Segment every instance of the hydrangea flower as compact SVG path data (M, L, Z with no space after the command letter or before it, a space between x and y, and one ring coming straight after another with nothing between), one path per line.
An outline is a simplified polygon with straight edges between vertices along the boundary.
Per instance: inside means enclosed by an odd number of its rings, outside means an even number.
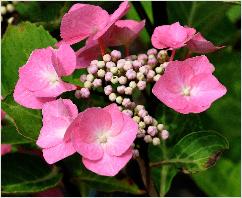
M54 49L50 47L47 48L34 50L31 54L26 64L19 69L19 79L16 85L14 92L14 98L17 103L28 108L37 109L41 109L44 103L50 101L55 100L55 98L64 92L74 90L77 88L73 85L68 83L63 82L61 79L62 76L67 76L73 73L76 67L76 58L75 53L69 45L63 44L58 49Z
M224 47L225 46L219 46L221 47L216 46L211 42L205 39L201 34L202 33L196 33L187 43L187 48L192 52L203 54L201 53L207 53L216 51Z
M211 74L214 68L207 58L204 56L198 56L196 57L190 58L183 61L176 61L170 62L166 69L164 74L160 78L153 87L152 92L159 100L169 107L173 109L178 112L185 114L192 113L199 113L204 111L208 109L214 101L221 97L227 92L226 88Z
M86 168L100 175L109 176L113 176L117 174L128 162L132 156L132 151L131 146L136 136L138 129L138 125L129 117L121 112L116 104L111 104L111 105L101 108L94 107L86 109L84 112L80 113L70 126L67 131L66 137L71 137L75 149L83 156L82 160Z
M179 22L177 22L170 25L164 25L156 27L153 34L152 35L151 41L153 46L158 49L166 49L164 48L172 49L176 49L185 46L186 42L190 40L194 35L196 32L196 30L194 28L186 27L181 26Z
M78 110L76 106L72 102L71 100L67 99L63 99L59 99L54 101L48 102L44 104L42 109L43 119L43 126L41 129L40 134L36 143L40 147L43 149L43 155L46 161L50 164L52 164L73 154L75 150L72 143L70 138L65 138L66 131L70 124L75 119L78 114Z
M64 15L62 20L60 29L62 41L57 45L64 42L70 44L74 44L83 40L87 38L90 40L97 40L118 20L127 13L129 8L129 4L126 0L125 2L121 3L119 7L113 14L109 15L107 11L103 10L101 7L88 4L77 4L73 5L69 12Z
M1 156L6 154L10 152L11 152L11 145L9 144L1 144Z

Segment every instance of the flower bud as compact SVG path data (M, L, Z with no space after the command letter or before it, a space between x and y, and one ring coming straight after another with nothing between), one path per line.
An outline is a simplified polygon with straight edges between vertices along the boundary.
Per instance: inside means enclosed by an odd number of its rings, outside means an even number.
M149 69L147 66L143 66L139 68L139 72L140 72L146 75L148 73Z
M105 62L103 61L98 61L97 65L99 69L100 68L104 68L105 66Z
M134 68L137 69L141 67L142 65L140 61L136 60L134 60L132 65L133 65Z
M145 60L145 62L148 58L149 57L145 54L139 54L137 58L139 60Z
M160 79L161 75L159 74L158 74L154 76L153 79L154 81L158 81Z
M121 104L123 100L124 99L120 96L119 95L116 99L116 102L119 104Z
M125 86L123 85L117 87L117 92L121 94L124 94L125 92Z
M105 70L101 69L99 69L97 73L98 77L103 78L105 75Z
M138 115L143 118L148 115L148 113L145 109L141 109L140 111L139 109Z
M125 94L128 95L132 95L132 93L133 89L130 87L126 87L125 90Z
M156 58L150 58L152 59L148 59L148 65L152 66L153 68L157 63L157 62Z
M153 70L149 70L148 74L147 75L148 80L149 79L153 79L154 75L155 77L155 72Z
M156 55L157 54L157 50L153 48L152 48L148 50L147 53L149 55Z
M102 80L100 79L95 79L93 82L93 86L96 87L100 87L102 84Z
M111 80L113 76L114 75L110 72L107 72L105 75L105 81L111 81Z
M130 110L126 109L121 112L125 113L127 116L132 117L133 116L133 112Z
M1 15L5 15L7 11L6 7L5 6L1 6Z
M164 129L164 125L162 124L158 124L157 127L158 130L161 131Z
M76 90L75 92L75 96L78 100L79 98L80 100L81 96L80 90Z
M126 73L126 77L130 80L132 80L136 78L136 73L133 69L129 69Z
M145 135L144 140L147 144L148 143L152 142L152 137L149 135Z
M103 57L103 61L107 62L111 61L111 56L109 54L105 54Z
M110 61L111 62L107 62L106 64L106 67L110 69L111 67L115 67L116 66L115 63Z
M90 65L87 69L88 73L90 74L94 74L98 71L98 67L95 65Z
M139 156L139 151L137 149L133 149L132 152L134 158L140 157Z
M133 89L135 89L137 85L135 81L130 81L129 86L130 87Z
M124 60L126 59L120 59L119 61L118 59L117 66L119 69L120 69L124 67L126 61Z
M153 118L151 116L147 115L148 116L144 116L144 118L143 118L145 123L148 124L152 124Z
M156 137L154 137L152 141L153 145L155 146L160 145L160 139Z
M137 75L137 79L141 81L142 80L144 79L144 74L140 72L138 72Z
M133 119L136 123L139 123L140 121L140 117L138 116L134 116Z
M146 108L142 105L137 105L135 108L135 110L139 111L143 109L144 109Z
M113 102L116 100L116 94L115 93L111 93L109 96L109 100Z
M111 67L110 70L111 73L116 74L118 72L118 68L116 67Z
M114 84L118 83L118 77L117 76L113 76L111 80L111 83Z
M140 90L144 90L146 87L146 82L144 81L139 81L137 84L138 89Z
M131 104L131 100L128 98L124 98L122 104L124 107L129 108L129 107Z
M12 24L14 20L14 17L11 17L7 20L8 24Z
M127 80L128 79L124 76L120 76L122 77L119 77L118 82L119 80L119 83L123 85L126 84Z
M13 5L11 4L7 4L6 8L8 12L12 13L15 9Z
M123 68L125 71L129 71L127 70L132 69L132 62L130 61L126 61L123 66Z
M151 136L155 136L157 132L157 128L153 126L149 126L147 130L147 133L151 135Z
M85 83L84 81L84 87L89 89L90 88L92 87L92 83L90 81L86 81Z
M140 121L139 124L138 124L141 129L143 129L147 126L146 125L143 121Z
M161 133L161 138L164 140L168 139L169 135L169 132L166 130L162 130Z
M90 96L90 92L88 88L81 88L80 93L82 98L88 98Z
M108 86L104 87L104 91L105 95L110 95L112 92L112 86L110 85L106 85Z
M162 63L168 60L169 56L168 58L167 50L160 50L157 56L157 60L161 63Z
M160 67L156 67L155 70L157 74L161 74L163 71L163 67L159 66Z
M92 82L94 80L94 76L92 74L88 74L86 77L86 80L90 82Z
M159 125L158 124L157 120L154 118L153 119L153 123L151 123L155 126Z
M90 65L94 65L97 66L98 62L98 60L92 60L90 64Z
M115 61L121 58L121 52L117 50L113 50L111 53L112 60Z
M87 75L86 74L82 74L80 77L80 81L84 83L86 81Z

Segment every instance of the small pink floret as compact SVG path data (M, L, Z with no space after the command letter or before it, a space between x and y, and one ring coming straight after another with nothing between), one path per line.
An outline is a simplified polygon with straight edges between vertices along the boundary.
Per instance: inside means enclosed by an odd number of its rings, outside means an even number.
M154 86L152 90L153 94L162 102L168 106L176 111L184 114L193 113L199 113L204 111L208 109L214 101L221 97L227 92L226 88L211 74L214 68L212 64L208 60L205 56L199 56L191 58L182 61L176 61L170 62L165 71L164 75L161 76Z

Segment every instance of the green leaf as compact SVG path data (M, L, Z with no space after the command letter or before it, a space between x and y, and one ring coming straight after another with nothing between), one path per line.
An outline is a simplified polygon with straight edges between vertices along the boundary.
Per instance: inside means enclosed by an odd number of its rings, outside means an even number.
M6 112L13 122L15 126L17 131L23 136L28 139L32 141L36 140L39 134L42 124L42 120L41 111L39 110L34 110L23 107L15 102L12 95L8 95L2 102L2 107L5 112Z
M3 195L23 194L43 191L47 189L51 188L55 186L61 181L62 175L58 173L58 169L55 167L52 168L45 163L40 157L34 155L15 153L3 155L1 163L2 167L1 168L2 172L1 179L1 190Z
M192 175L192 177L196 183L208 196L217 197L240 197L241 195L241 189L240 178L239 176L241 175L240 168L241 167L240 163L234 163L229 160L223 159L222 159L218 161L217 165L208 170L207 171Z
M205 170L214 165L219 158L221 154L224 150L229 148L228 142L223 136L216 132L212 131L202 131L198 132L194 132L189 134L185 136L176 144L171 152L172 154L170 160L168 160L168 163L175 163L177 167L185 173L193 173Z
M80 70L75 70L73 74L69 76L66 76L62 77L62 80L68 83L69 83L83 87L83 83L80 81L80 77L82 74L86 74L87 73L86 69L78 69Z
M1 73L2 81L2 96L4 97L13 91L18 78L18 68L25 64L29 56L32 51L38 48L44 48L55 44L56 40L41 26L37 26L28 22L25 22L18 25L19 26L15 26L9 25L3 37L2 42L2 75Z
M191 2L176 2L168 1L168 12L169 22L172 23L178 21L183 25L187 25L196 28L197 31L202 33L207 39L213 41L218 45L223 44L227 45L231 45L231 40L238 39L240 34L236 27L233 25L225 14L233 5L228 3L220 2L199 2L195 1Z
M28 143L33 141L29 139L28 139L23 136L17 131L13 121L6 115L6 116L3 121L2 119L1 137L1 143L4 144L23 144Z
M70 158L66 158L64 161L66 168L70 171L73 178L73 183L77 185L82 188L82 189L79 190L83 190L83 186L82 183L83 183L89 187L93 187L97 190L103 192L124 192L139 195L143 194L145 192L142 190L140 190L136 184L132 182L132 180L127 178L127 177L122 179L118 179L114 177L110 177L100 176L86 169L82 164L79 155L76 155ZM82 194L86 195L86 192L82 192Z

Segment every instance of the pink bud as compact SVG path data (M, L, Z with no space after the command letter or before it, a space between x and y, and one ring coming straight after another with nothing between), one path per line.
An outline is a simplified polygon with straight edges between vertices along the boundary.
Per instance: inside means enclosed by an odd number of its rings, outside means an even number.
M111 61L106 63L106 67L110 69L111 67L115 67L116 66L114 62Z
M156 65L157 64L157 60L154 58L150 58L152 59L148 59L148 65L152 66L152 67Z
M145 54L139 54L138 56L138 60L147 60L148 58L149 57Z
M104 87L104 91L105 95L110 95L112 92L112 86L110 85L106 85L108 86Z
M80 100L81 96L80 90L76 90L75 92L75 96L78 100L79 98Z
M150 48L147 52L148 55L156 55L157 54L157 50L153 48L151 50Z
M102 80L100 79L95 79L93 82L93 86L96 87L100 87L102 84Z
M125 94L128 95L132 95L132 93L133 89L130 87L126 87L125 90Z
M105 75L105 81L110 81L112 79L113 75L111 72L107 72Z
M127 78L125 76L121 76L121 78L120 76L118 80L119 82L119 83L123 85L127 83Z
M122 105L127 108L129 108L129 107L131 104L131 102L129 98L124 98L122 102Z
M131 117L133 116L133 112L130 110L126 109L126 110L121 111L128 116Z
M145 124L152 124L153 118L152 117L148 115L149 116L145 116L144 119L143 117Z
M151 136L155 136L155 135L157 132L157 128L153 126L149 126L147 130L147 133L151 135Z
M156 74L153 70L149 70L147 74L147 78L150 79L152 79L155 75Z
M137 60L133 61L133 66L136 70L137 69L142 66L141 62Z
M123 84L122 86L118 86L117 88L117 92L121 94L124 94L125 92L125 86Z
M148 113L145 109L141 109L138 113L139 116L143 118L148 115Z
M149 69L149 67L145 66L143 66L139 68L139 71L144 74L146 75L148 73Z
M90 64L90 65L94 65L97 66L98 60L92 60Z
M139 81L137 84L138 89L140 90L144 90L146 87L146 82L144 81Z
M87 68L88 73L93 74L94 74L98 71L98 67L96 65L92 65Z
M169 132L166 130L162 130L162 132L160 134L162 139L165 140L169 137Z
M82 98L88 98L90 96L90 92L88 88L81 88L80 93Z
M82 74L80 77L80 81L83 82L85 82L87 77L87 75L86 74Z
M111 53L112 59L117 60L121 58L121 52L117 50L113 50Z
M130 80L132 80L136 78L136 73L133 69L129 69L126 73L126 77Z

